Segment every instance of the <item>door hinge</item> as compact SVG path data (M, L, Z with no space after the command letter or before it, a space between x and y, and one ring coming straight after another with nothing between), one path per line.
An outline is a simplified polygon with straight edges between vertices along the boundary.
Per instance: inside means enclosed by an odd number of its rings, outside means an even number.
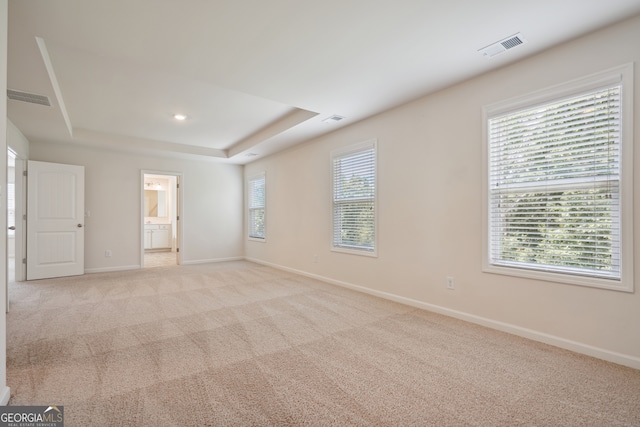
M27 220L27 215L25 214L23 214L23 220Z
M180 187L180 184L178 183L177 182L176 186L179 190Z
M180 248L176 248L176 252L180 252Z
M22 261L23 264L26 264L27 263L27 259L25 258L23 258Z
M25 178L28 174L27 170L24 170L23 172L23 176L25 176Z
M180 216L179 215L176 217L177 221L179 221L180 220Z

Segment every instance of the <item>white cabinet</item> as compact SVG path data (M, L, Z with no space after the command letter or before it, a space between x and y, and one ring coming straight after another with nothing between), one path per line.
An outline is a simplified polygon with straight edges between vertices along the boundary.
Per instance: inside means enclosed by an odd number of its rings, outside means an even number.
M145 224L144 232L144 249L162 249L171 248L171 225L167 224Z
M160 225L158 229L153 231L151 242L151 249L162 248L170 248L171 246L170 226L166 225Z
M147 249L151 249L152 243L152 237L153 230L152 230L148 228L150 226L145 225L144 238L144 248Z

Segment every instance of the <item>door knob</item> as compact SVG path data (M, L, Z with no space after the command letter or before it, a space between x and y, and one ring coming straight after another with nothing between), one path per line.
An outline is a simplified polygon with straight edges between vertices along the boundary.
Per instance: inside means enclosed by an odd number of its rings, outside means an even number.
M16 230L16 227L15 226L11 226L7 228L10 230Z
M78 224L77 226L78 228L82 228L84 226L82 224Z

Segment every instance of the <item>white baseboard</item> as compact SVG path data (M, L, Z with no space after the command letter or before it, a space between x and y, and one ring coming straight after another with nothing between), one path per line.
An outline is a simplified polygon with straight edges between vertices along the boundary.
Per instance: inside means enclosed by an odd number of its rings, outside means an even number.
M85 269L85 274L96 273L110 272L123 271L130 270L139 269L142 267L139 265L131 265L129 266L121 266L111 267L97 268Z
M252 258L246 256L246 260L297 274L386 299L400 303L473 323L558 347L604 360L636 369L640 369L640 358L633 356L619 353L563 338L515 325L467 313L385 292L374 290L361 286L328 278L323 276Z
M140 269L143 267L140 265L130 265L128 266L119 266L113 267L97 268L85 269L85 274L94 273L113 272ZM233 261L244 260L246 257L240 256L238 257L232 257L212 259L196 260L182 261L180 265L189 265L224 262Z
M0 405L5 406L7 405L10 399L10 388L5 386L0 396Z
M220 258L214 259L194 260L184 261L180 264L185 265L193 265L198 264L215 263L233 261L245 260L246 258L242 256L238 256L240 257L236 257Z
M99 268L95 268L85 269L85 274L95 273L112 272L132 270L139 269L143 267L140 265L129 265L127 266L120 266ZM210 259L182 261L180 265L190 265L211 263L215 263L233 261L244 260L246 257L241 256L237 257L230 257L224 258Z

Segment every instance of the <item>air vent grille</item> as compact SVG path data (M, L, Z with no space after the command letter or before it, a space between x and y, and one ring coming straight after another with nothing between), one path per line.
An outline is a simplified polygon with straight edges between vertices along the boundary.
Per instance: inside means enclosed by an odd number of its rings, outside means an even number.
M34 94L17 90L7 89L7 95L10 100L14 100L31 103L47 106L51 106L50 100L47 96Z
M326 123L335 123L340 121L344 119L344 117L337 115L336 116L335 114L331 116L326 118L323 120L322 121Z
M511 36L487 46L477 51L484 56L488 57L492 57L504 52L517 46L524 44L526 41L523 37L521 33L516 34Z
M500 43L506 48L504 49L509 49L514 47L523 43L523 41L517 36L516 36L502 42Z

